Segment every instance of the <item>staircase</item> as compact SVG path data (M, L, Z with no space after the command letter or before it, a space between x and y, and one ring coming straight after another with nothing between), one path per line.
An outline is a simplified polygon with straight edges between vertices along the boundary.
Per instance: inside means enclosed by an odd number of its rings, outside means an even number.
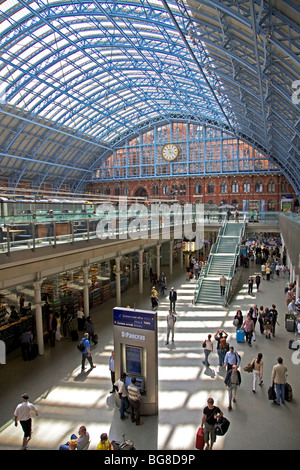
M244 223L226 222L219 233L217 241L213 246L207 264L203 270L202 270L195 294L195 304L211 304L219 306L224 306L226 303L226 296L221 296L219 280L222 274L228 279L227 286L230 282L234 275L237 258L239 251L239 246L241 238L244 232Z

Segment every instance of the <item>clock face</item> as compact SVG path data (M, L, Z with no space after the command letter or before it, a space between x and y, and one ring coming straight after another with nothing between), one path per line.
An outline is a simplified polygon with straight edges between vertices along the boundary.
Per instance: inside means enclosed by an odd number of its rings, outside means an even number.
M174 144L173 143L169 143L169 144L164 145L162 149L162 154L163 158L167 161L172 161L176 159L178 155L179 151L178 147Z

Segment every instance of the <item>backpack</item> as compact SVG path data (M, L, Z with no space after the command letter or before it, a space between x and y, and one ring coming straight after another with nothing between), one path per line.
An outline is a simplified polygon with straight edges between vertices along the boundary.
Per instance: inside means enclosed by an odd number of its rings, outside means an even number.
M83 352L85 350L85 346L83 340L77 345L78 350L81 352Z
M226 340L226 338L221 338L220 341L220 348L222 349L226 349L227 345Z

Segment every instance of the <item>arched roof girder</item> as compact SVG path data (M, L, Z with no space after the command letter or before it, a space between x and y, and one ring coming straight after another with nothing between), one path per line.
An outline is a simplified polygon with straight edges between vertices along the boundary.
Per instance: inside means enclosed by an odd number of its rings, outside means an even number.
M2 111L0 115L0 126L4 129L9 114L17 116L9 133L0 136L1 173L15 172L14 182L29 177L36 179L36 185L47 180L54 181L56 170L60 181L68 182L72 188L83 185L95 163L127 135L131 135L147 123L181 116L183 120L212 123L228 129L240 138L251 141L292 180L295 190L300 193L300 184L293 175L300 172L299 155L299 103L293 99L292 83L300 77L299 15L300 10L295 1L271 0L267 2L259 0L159 0L105 1L8 0L1 2L0 25L0 45L2 53L0 60ZM53 134L46 133L47 128L55 130ZM21 135L26 136L23 144L20 140Z

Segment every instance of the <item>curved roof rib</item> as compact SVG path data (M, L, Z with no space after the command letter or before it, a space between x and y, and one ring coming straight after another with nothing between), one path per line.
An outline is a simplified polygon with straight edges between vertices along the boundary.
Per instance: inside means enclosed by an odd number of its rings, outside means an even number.
M293 1L270 0L268 3L260 0L239 1L195 0L154 0L112 1L7 0L1 3L0 26L0 129L0 168L2 176L17 184L23 179L31 180L36 188L46 181L55 183L58 188L65 183L74 188L82 186L103 156L123 139L154 120L168 120L180 115L182 119L203 122L212 122L240 137L255 143L275 165L281 168L299 194L300 183L295 174L299 172L299 105L292 86L300 76L299 59L299 25L295 20L300 11Z

